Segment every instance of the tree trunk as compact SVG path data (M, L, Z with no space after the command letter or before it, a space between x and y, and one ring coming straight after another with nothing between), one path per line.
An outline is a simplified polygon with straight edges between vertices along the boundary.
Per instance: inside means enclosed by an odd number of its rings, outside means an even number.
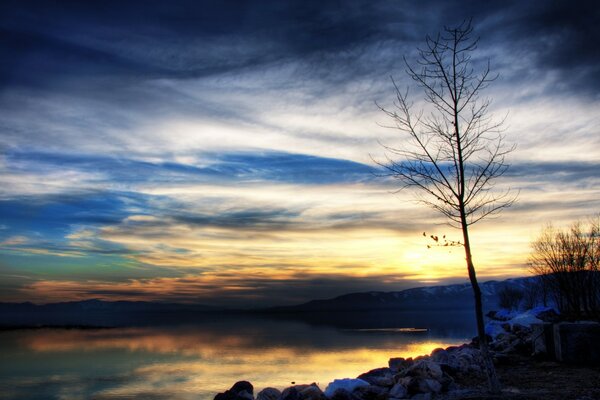
M461 213L461 224L463 235L466 260L470 282L471 283L474 295L478 338L479 338L479 345L484 365L490 392L496 394L501 393L501 386L489 351L487 339L485 332L483 313L483 308L481 290L478 283L474 266L472 259L468 230L465 213Z

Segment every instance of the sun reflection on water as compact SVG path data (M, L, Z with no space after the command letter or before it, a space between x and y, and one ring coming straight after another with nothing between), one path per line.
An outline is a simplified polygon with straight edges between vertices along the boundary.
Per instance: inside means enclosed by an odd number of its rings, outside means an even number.
M340 329L294 321L238 320L230 322L219 320L196 325L139 327L100 329L43 329L0 332L0 352L7 362L0 363L0 390L7 399L36 398L83 399L154 398L211 400L217 392L223 391L239 380L249 380L255 386L255 393L267 386L283 389L294 382L298 384L315 382L323 389L335 378L355 377L371 369L386 366L390 357L413 357L429 353L434 349L464 342L463 329L441 331L437 329L410 329L410 324L400 328L383 328L375 326L353 329ZM436 326L418 323L412 326Z

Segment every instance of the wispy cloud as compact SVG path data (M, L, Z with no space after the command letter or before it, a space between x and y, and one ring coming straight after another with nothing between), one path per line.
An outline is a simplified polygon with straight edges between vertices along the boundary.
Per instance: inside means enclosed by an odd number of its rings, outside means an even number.
M531 239L548 219L562 223L597 212L600 153L597 30L598 7L591 1L574 2L558 1L546 6L516 1L490 3L434 0L410 4L375 1L321 2L317 3L269 1L232 7L228 2L198 3L184 0L166 4L135 1L108 8L95 1L59 5L33 0L0 4L0 57L7 62L0 64L0 275L14 277L16 269L40 283L10 278L9 292L28 284L27 296L52 296L51 285L60 293L82 298L109 283L122 282L122 290L111 297L150 296L146 286L167 296L158 286L184 288L184 274L196 292L227 294L215 287L203 286L207 274L244 274L264 269L259 287L280 270L301 266L311 275L332 278L329 289L354 290L341 277L374 276L364 285L399 285L392 271L412 282L449 279L458 275L462 256L426 250L421 231L446 230L442 219L415 204L411 192L396 193L395 181L376 177L374 161L384 154L380 142L401 147L404 139L397 130L383 128L388 122L375 105L392 103L391 74L401 87L413 85L404 73L403 55L411 60L425 35L472 16L481 40L475 62L490 58L492 69L501 76L488 90L496 117L508 114L507 141L519 145L509 160L512 166L501 185L520 190L519 202L501 218L476 226L477 254L483 276L521 275ZM249 278L246 291L228 286L232 293L260 293ZM306 283L292 298L316 296ZM294 275L273 284L280 288L301 277ZM287 297L286 292L273 289L272 295Z

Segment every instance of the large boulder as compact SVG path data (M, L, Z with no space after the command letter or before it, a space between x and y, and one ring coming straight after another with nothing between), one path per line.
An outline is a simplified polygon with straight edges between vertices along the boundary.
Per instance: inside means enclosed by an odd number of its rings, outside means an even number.
M415 377L406 376L398 379L397 384L393 387L397 390L396 394L402 393L402 389L401 386L405 389L407 393L406 398L419 392L419 378Z
M329 398L331 400L357 400L352 393L347 390L342 388L337 388L334 392Z
M483 370L483 361L479 349L466 345L461 345L463 346L455 347L448 351L448 363L444 365L444 370L453 375L457 374L462 375L476 374L477 375L481 374Z
M321 390L316 383L313 383L309 385L297 385L287 388L281 393L280 400L325 400L325 395Z
M600 324L593 322L579 322L577 323L560 323L554 325L554 334L556 358L561 361L570 363L600 365Z
M397 376L401 378L409 376L412 377L431 379L438 380L442 379L443 375L443 371L438 363L428 360L420 360L415 363L409 367L400 372Z
M447 364L449 360L449 354L447 350L441 348L437 348L432 351L432 352L430 356L430 360L435 362L439 364Z
M336 379L332 382L329 383L324 393L326 397L331 398L334 396L335 392L341 389L346 391L349 393L351 393L356 389L363 386L369 386L369 383L361 379L355 379L345 378L343 379Z
M554 333L553 324L549 323L532 324L533 351L533 355L537 357L541 357L552 360L556 358L554 346Z
M421 393L439 393L442 389L442 385L438 380L432 379L420 379L419 382L418 391Z
M256 400L278 400L281 395L281 393L278 389L270 387L267 387L259 392L257 395Z
M214 398L214 400L254 400L253 393L253 386L250 382L246 381L239 381L234 384L230 389L222 393L218 393Z
M405 386L401 383L396 383L391 389L389 393L389 398L402 399L407 398L409 393L407 387Z
M356 378L363 380L367 382L371 385L383 387L390 387L394 385L394 374L390 368L378 368L362 374Z
M397 373L408 367L413 364L413 362L412 358L407 359L400 357L396 357L398 358L390 358L388 362L389 367L392 373Z
M380 386L371 385L367 386L360 386L355 389L352 393L353 398L357 400L387 400L388 398L389 389Z

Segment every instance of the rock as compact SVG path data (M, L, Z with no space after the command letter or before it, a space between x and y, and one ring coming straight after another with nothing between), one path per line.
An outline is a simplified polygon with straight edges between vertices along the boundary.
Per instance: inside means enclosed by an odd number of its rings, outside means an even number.
M390 387L394 385L394 376L390 368L378 368L362 374L357 377L357 379L361 379L367 382L371 385L379 386L384 387Z
M339 389L335 390L334 394L329 398L332 400L357 400L353 395L352 393L344 389Z
M480 340L478 336L475 337L471 339L471 346L474 347L479 348L479 342ZM486 339L489 344L493 339L493 335L491 335L487 332L487 328L486 331ZM502 328L503 330L505 329L503 328Z
M321 389L315 384L317 383L313 383L309 385L297 385L284 389L279 398L281 400L324 400L325 396Z
M414 377L406 376L408 377L402 377L397 380L397 384L401 385L406 389L408 393L407 397L416 393L418 393L419 389L419 379ZM402 389L397 389L400 390Z
M355 379L345 378L343 379L335 379L333 382L329 383L324 393L327 398L332 398L335 392L339 389L343 389L351 393L357 388L363 386L369 386L369 383L361 379Z
M389 367L392 372L395 373L399 372L413 364L413 360L411 358L407 359L401 358L403 357L399 357L397 358L390 358L388 362Z
M294 386L284 389L280 397L278 398L281 400L300 400L300 395L298 389Z
M537 357L542 357L553 361L556 357L554 347L554 331L552 323L539 323L532 325L533 351L533 355Z
M413 377L424 378L432 378L430 379L438 380L442 378L443 372L439 364L432 361L421 360L404 370L398 374L401 377L409 376Z
M518 323L516 323L512 325L512 332L517 335L523 335L531 333L531 328L528 326L523 325Z
M408 395L408 389L403 384L399 383L396 383L392 388L389 393L389 397L400 399L406 398Z
M418 391L422 393L438 393L442 390L442 386L441 383L434 379L421 379L420 381L419 379Z
M352 392L352 396L358 400L387 400L389 391L387 388L382 387L378 386L371 385L369 386L362 386L358 387Z
M571 363L584 364L600 364L600 324L593 322L580 322L578 323L560 323L554 325L554 333L556 358L560 361Z
M433 350L430 357L431 360L439 364L447 364L449 359L449 356L447 351L441 348L436 348L438 349Z
M504 310L495 311L491 311L486 314L487 317L492 320L497 321L505 321L509 320L512 316L513 315L510 311L503 309Z
M497 353L493 354L492 358L494 365L508 365L510 364L512 360L510 356L506 354L502 353Z
M281 395L281 393L278 389L270 387L269 387L260 391L257 395L256 400L278 400Z
M249 393L252 397L253 393L253 386L250 382L246 381L237 381L228 391L238 394L245 392Z
M440 383L442 387L442 391L448 391L455 384L454 380L448 373L444 372L442 379L438 381Z
M214 398L214 400L254 400L253 393L253 386L250 382L244 381L239 381L234 384L231 388L223 393L218 393Z
M299 391L301 400L322 400L326 399L324 394L318 386L314 383L310 385L308 385L304 388L301 388Z
M432 398L432 397L431 393L420 393L422 394L417 394L411 398L414 400L431 400Z
M463 375L470 374L478 374L482 373L482 368L483 368L481 356L479 350L469 346L460 346L449 352L449 358L446 371L447 373L454 374L459 373Z
M558 313L553 309L552 308L548 308L536 313L535 317L545 322L554 323L559 321L560 317Z

